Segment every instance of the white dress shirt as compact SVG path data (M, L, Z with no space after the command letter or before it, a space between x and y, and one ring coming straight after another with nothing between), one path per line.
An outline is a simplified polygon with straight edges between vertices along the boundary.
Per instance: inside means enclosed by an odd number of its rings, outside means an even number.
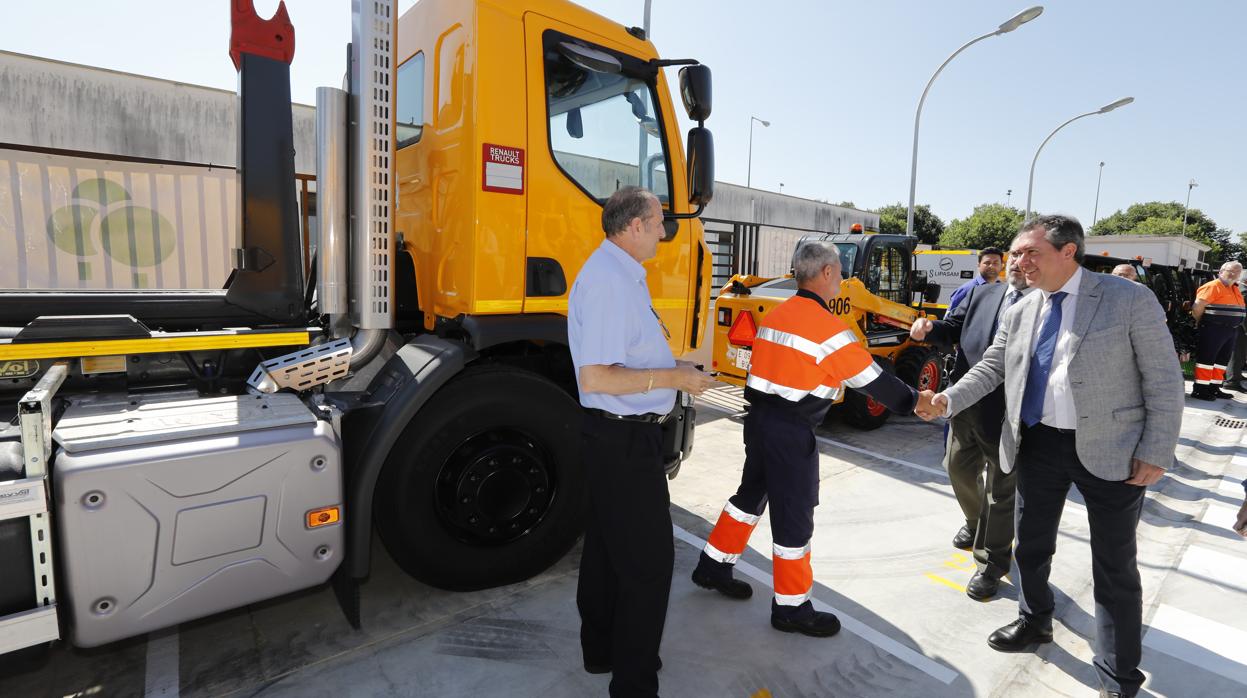
M1061 322L1054 351L1049 379L1045 390L1041 423L1060 429L1074 429L1077 425L1077 414L1069 379L1069 367L1071 359L1072 330L1083 269L1079 267L1059 291L1067 294L1061 302ZM1051 310L1050 293L1042 290L1043 305L1033 332L1031 350L1033 356L1043 324Z

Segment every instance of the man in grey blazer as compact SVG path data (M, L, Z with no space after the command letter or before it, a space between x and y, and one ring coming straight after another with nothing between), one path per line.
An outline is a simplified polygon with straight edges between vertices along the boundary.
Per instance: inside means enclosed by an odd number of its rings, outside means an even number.
M1002 471L1017 469L1016 517L1020 615L1017 620L989 635L988 644L999 651L1018 652L1052 640L1053 595L1048 581L1061 513L1071 483L1080 490L1088 509L1097 632L1094 663L1105 696L1135 696L1145 678L1138 668L1141 652L1142 592L1136 557L1136 531L1147 486L1156 483L1172 463L1184 407L1182 375L1161 308L1146 286L1080 268L1085 243L1081 225L1070 216L1042 216L1026 223L1010 248L1031 286L1038 289L1006 311L993 344L958 383L938 396L925 391L922 416L957 414L1004 384L1007 408L999 447Z

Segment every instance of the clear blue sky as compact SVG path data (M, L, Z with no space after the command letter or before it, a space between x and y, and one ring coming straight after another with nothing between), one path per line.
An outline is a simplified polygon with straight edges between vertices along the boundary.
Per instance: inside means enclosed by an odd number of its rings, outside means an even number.
M1099 217L1141 200L1184 200L1189 178L1197 181L1190 203L1235 232L1247 232L1247 67L1241 32L1247 24L1247 3L1236 0L1049 0L1041 17L1012 33L979 42L953 61L935 83L924 109L920 142L917 198L946 220L968 215L976 204L1006 200L1023 207L1031 158L1042 139L1064 120L1129 95L1137 102L1110 114L1082 119L1063 130L1044 148L1035 173L1034 208L1069 213L1091 222L1099 161L1105 161ZM696 57L714 69L715 109L708 126L715 132L718 179L744 184L751 114L773 123L754 132L752 181L755 187L835 202L850 200L863 208L907 200L914 111L926 79L951 51L1027 6L1027 2L883 0L654 0L652 38L667 57ZM60 3L5 3L0 49L229 89L235 88L235 74L228 58L228 0L165 1L150 0L70 0ZM340 83L350 27L350 0L288 0L297 35L293 78L294 100L312 104L316 85ZM641 25L643 0L580 0L588 8L629 25ZM261 15L272 14L277 0L255 0Z

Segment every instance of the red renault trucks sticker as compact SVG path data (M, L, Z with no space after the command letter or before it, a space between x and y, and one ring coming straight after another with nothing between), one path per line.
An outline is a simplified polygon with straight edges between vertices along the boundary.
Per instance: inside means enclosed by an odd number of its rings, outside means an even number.
M524 149L483 143L483 191L516 194L524 194Z

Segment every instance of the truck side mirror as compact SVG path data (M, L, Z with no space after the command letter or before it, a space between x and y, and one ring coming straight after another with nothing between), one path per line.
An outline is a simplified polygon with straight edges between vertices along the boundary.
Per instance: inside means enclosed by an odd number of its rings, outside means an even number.
M711 70L707 66L699 64L684 67L679 72L680 94L689 118L694 121L703 122L709 118L712 108L712 87Z
M703 127L694 127L689 130L687 146L689 199L690 204L700 207L707 205L713 197L714 181L714 149L711 131Z
M923 300L927 303L936 303L939 299L941 291L941 287L937 284L928 284L922 293Z

